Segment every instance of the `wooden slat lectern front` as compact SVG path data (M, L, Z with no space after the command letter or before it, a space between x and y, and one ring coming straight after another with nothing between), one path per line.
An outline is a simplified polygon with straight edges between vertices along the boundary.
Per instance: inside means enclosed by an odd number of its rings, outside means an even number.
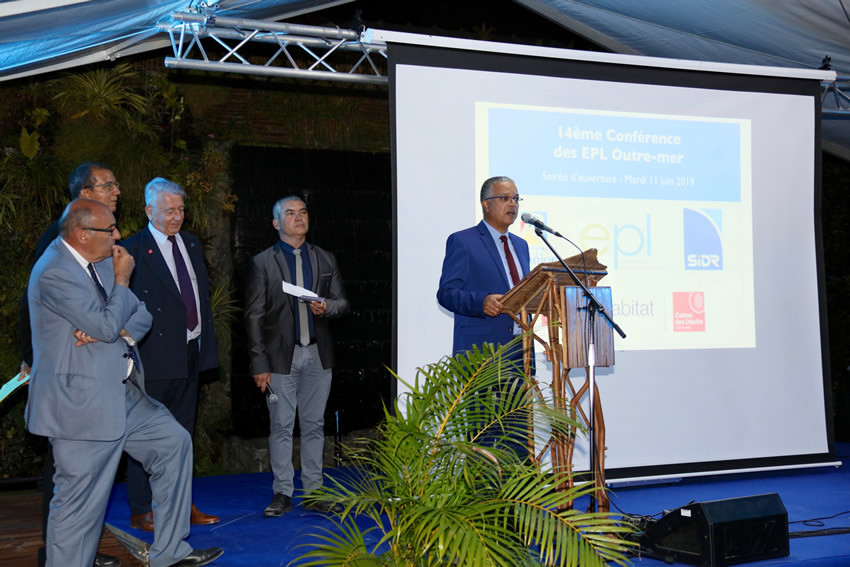
M584 383L576 388L569 376L570 368L587 368L587 319L586 300L568 272L557 261L538 265L503 297L504 313L508 314L523 328L524 371L530 376L533 341L539 342L552 366L552 392L555 406L587 425L591 420L579 403L589 390L589 374L585 376ZM611 288L595 286L607 273L607 267L598 261L596 248L584 251L584 262L580 254L566 259L565 263L572 269L609 314L612 309ZM604 489L605 426L598 389L594 386L594 441L596 462L590 464L596 485L600 489L597 494L600 511L609 511L609 501ZM556 473L571 472L576 433L574 428L569 435L554 433L547 443L534 454L533 436L529 436L529 448L536 463L540 460L547 449L551 449L552 462ZM604 317L596 317L595 324L596 367L612 366L614 362L614 346L613 331ZM547 324L544 337L531 332L541 317L545 317ZM568 485L559 488L572 488L573 481L571 476ZM542 396L532 377L536 390L535 395Z

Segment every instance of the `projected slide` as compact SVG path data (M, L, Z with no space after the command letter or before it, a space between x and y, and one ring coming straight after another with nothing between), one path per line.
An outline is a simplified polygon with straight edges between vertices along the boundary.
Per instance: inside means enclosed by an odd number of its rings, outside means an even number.
M572 51L559 58L541 48L542 58L408 45L390 46L395 204L396 329L397 373L412 382L417 368L451 354L454 314L440 307L436 295L448 236L482 220L479 189L486 178L503 174L515 179L521 198L519 213L530 212L583 248L596 248L609 273L599 284L612 288L612 315L628 336L615 339L615 364L595 372L606 423L606 466L609 479L825 462L829 454L822 331L825 309L819 296L817 224L819 80L705 68L678 70L665 65L639 66L644 59L602 54L595 60L572 61ZM555 259L533 230L517 219L509 230L529 242L532 266ZM551 367L537 347L537 379L545 386L551 379ZM574 246L552 235L546 236L563 258L577 254ZM587 450L579 443L573 461L578 471L587 468ZM583 381L584 369L574 369L570 376Z
M751 143L750 120L616 112L588 109L540 107L480 102L475 103L476 178L486 178L498 169L522 180L523 210L532 213L585 249L595 247L610 271L604 283L616 289L613 316L630 331L626 340L617 339L618 350L698 348L753 348L755 341L752 253ZM532 230L519 225L516 229L528 240L533 264L556 260Z

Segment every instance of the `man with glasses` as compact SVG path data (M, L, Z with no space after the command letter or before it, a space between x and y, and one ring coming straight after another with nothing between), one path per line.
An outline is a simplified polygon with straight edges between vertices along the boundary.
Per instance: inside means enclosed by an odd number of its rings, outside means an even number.
M506 344L521 331L508 314L501 314L503 296L529 272L530 255L527 242L507 231L517 218L520 198L515 182L508 177L500 176L487 179L480 188L480 199L484 219L477 225L448 236L437 296L439 304L454 314L453 353L468 351L474 344L480 347L483 343Z
M72 200L82 198L98 201L106 205L114 215L116 211L120 189L118 181L108 165L97 162L86 162L77 166L72 172L69 178L69 188ZM29 375L33 354L27 291L25 290L20 302L19 323L20 349L22 362L21 371L22 378ZM49 510L49 504L53 491L53 483L54 465L52 451L48 446L43 449L45 453L43 487L43 536L46 540L47 521ZM59 221L48 227L38 240L33 256L32 265L36 263L47 248L59 235ZM94 562L95 567L114 567L120 565L119 558L97 552ZM45 566L45 547L40 547L38 551L38 566Z
M131 289L147 306L153 316L151 331L139 341L139 350L146 374L147 393L167 407L178 421L192 435L194 431L200 372L218 367L218 356L211 304L210 283L204 260L202 243L197 237L181 230L185 215L184 199L185 191L176 183L159 177L150 181L145 188L145 211L150 222L147 227L123 242L128 252L135 258L136 266L130 285ZM130 459L128 463L128 478L127 489L130 506L130 527L148 532L160 530L154 523L149 476L137 461ZM219 523L219 517L203 513L192 503L190 517L192 525L206 525Z
M453 354L466 352L476 345L480 348L485 342L497 346L506 344L521 333L521 329L508 314L501 314L503 296L529 272L530 256L527 242L507 231L518 216L520 198L515 182L508 177L500 176L487 179L480 189L480 200L484 219L476 226L451 234L448 239L437 296L439 304L454 314ZM479 443L489 446L498 446L511 452L521 461L528 457L525 417L520 417L519 421L507 420L501 424L499 429L493 428L476 435ZM520 384L516 379L503 382L504 393L511 392ZM522 348L507 353L509 358L519 364L522 362ZM501 392L482 392L482 404L486 404L491 396L502 396ZM508 399L515 399L512 393Z
M212 562L222 554L221 548L194 550L184 539L188 535L192 460L191 438L166 409L145 393L145 375L134 344L148 332L153 319L143 303L128 288L135 262L123 247L114 244L119 234L113 215L105 204L82 198L69 203L59 222L60 236L50 244L34 267L29 282L28 300L32 319L33 366L26 413L27 430L48 438L54 453L56 473L46 539L48 567L87 567L93 563L116 470L123 451L142 461L148 469L157 471L153 489L158 503L157 520L161 526L150 549L150 567L199 566Z
M69 189L72 200L80 198L95 200L104 203L114 215L117 209L118 198L121 193L119 183L108 165L96 162L87 162L77 166L72 172L69 178ZM34 253L33 264L37 261L50 243L59 235L58 221L48 227L39 239Z

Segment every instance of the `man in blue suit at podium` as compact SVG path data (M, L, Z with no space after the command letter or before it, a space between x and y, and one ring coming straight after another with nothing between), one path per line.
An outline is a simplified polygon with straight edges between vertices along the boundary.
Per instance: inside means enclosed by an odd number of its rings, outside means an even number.
M508 314L501 314L503 296L529 272L530 257L528 244L523 239L508 232L509 227L518 218L520 197L515 182L508 177L500 176L487 179L481 187L480 200L484 218L478 225L452 234L448 237L437 297L439 304L454 314L453 353L460 353L482 343L506 344L522 331Z

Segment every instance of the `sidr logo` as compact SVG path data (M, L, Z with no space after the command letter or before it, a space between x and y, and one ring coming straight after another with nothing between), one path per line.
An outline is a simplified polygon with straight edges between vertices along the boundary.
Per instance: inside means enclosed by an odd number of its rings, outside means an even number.
M723 270L722 231L722 211L718 209L700 209L700 210L684 208L683 215L685 270Z

